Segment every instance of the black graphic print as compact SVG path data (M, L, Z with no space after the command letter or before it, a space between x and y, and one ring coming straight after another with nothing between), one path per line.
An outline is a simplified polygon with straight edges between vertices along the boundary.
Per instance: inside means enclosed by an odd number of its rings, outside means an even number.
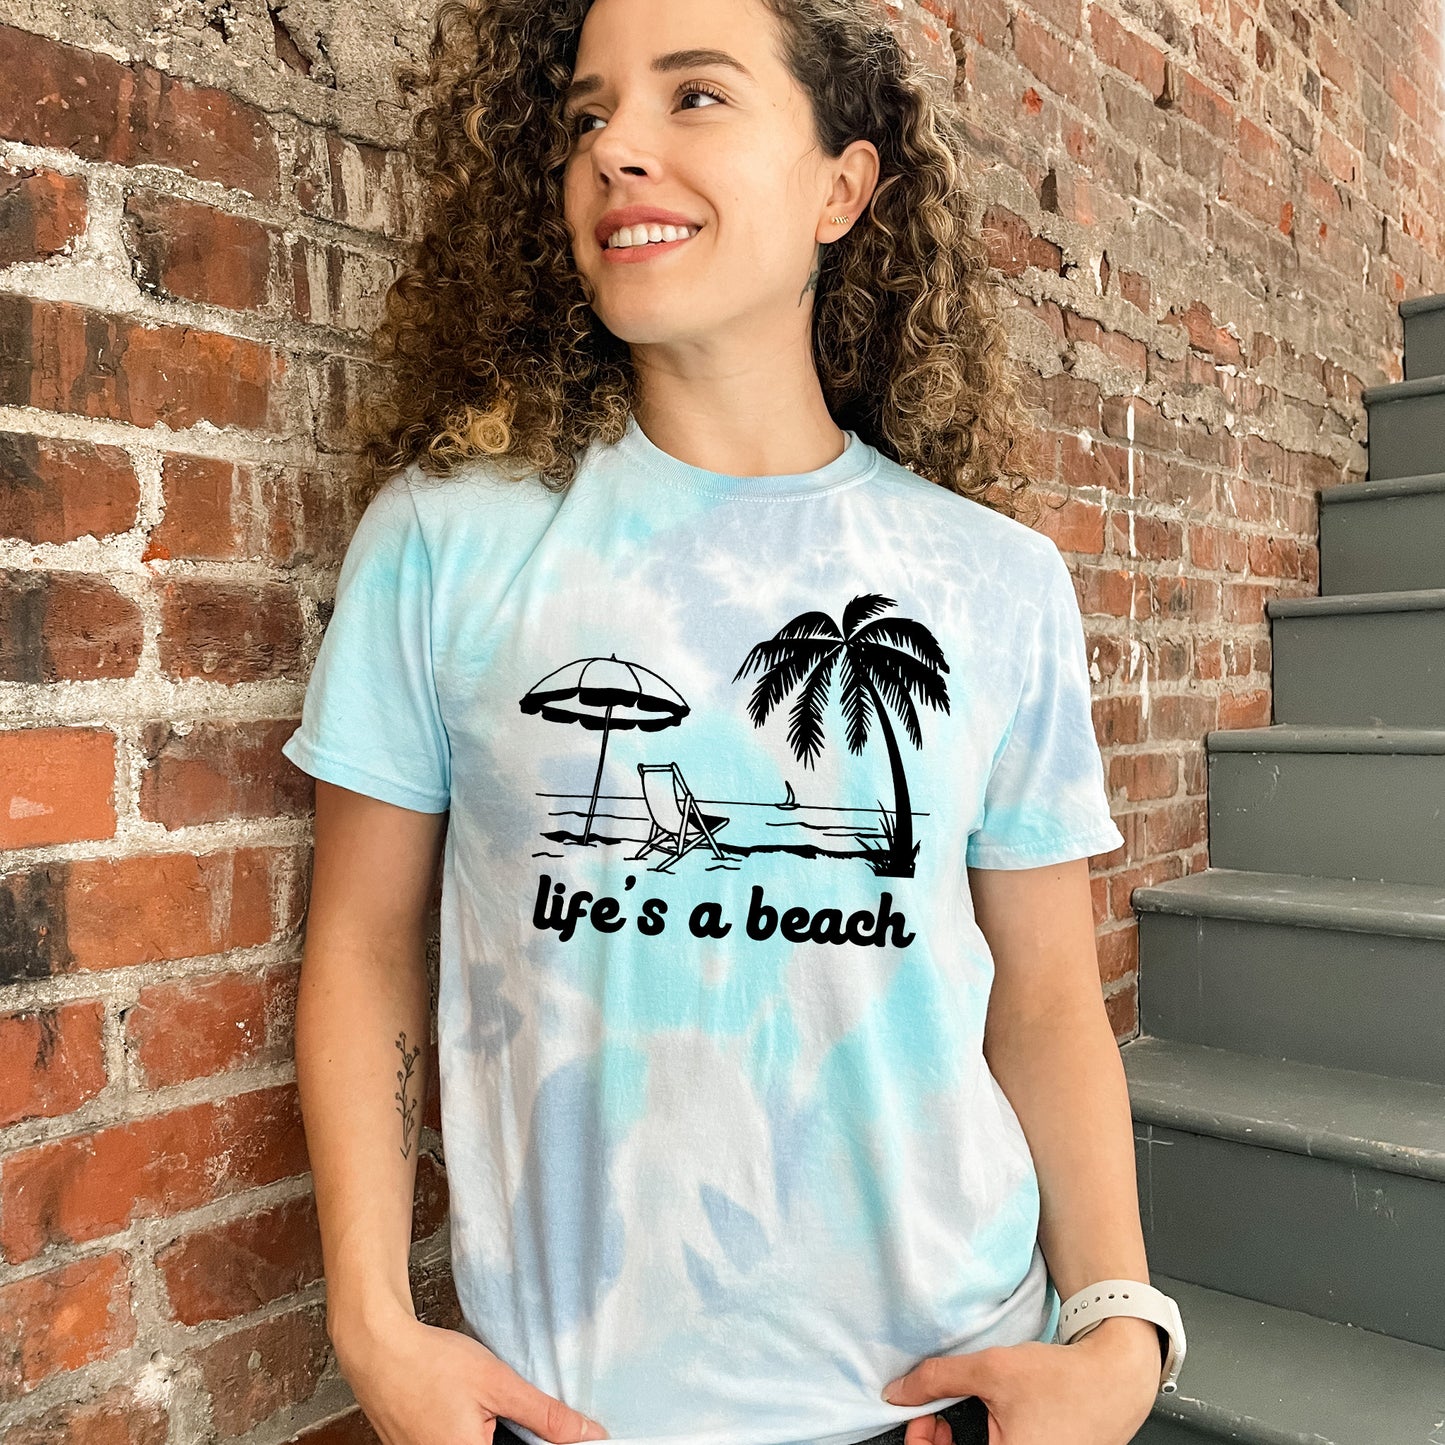
M789 716L788 739L796 756L809 768L824 745L822 718L835 665L839 671L839 700L847 725L846 745L853 754L861 753L875 715L887 750L896 797L892 816L880 804L885 844L868 850L869 861L878 876L912 877L919 845L913 839L913 815L901 752L884 703L893 705L916 749L923 743L914 696L946 714L950 708L944 674L949 668L930 629L910 618L876 616L896 604L893 599L870 593L855 596L844 610L841 626L827 612L802 612L749 652L734 680L759 667L763 672L749 699L749 714L756 727L763 727L771 711L796 687L801 688Z
M665 678L640 664L612 656L576 659L542 678L518 702L523 712L602 733L597 765L584 816L580 794L542 795L579 806L554 808L552 817L583 817L582 826L543 830L542 836L560 848L539 850L536 856L565 857L565 846L636 845L625 857L665 873L694 850L707 857L706 869L737 869L749 854L781 851L807 858L864 859L876 876L913 877L919 845L912 834L915 816L897 736L888 714L891 706L915 748L922 748L922 734L914 698L948 713L947 664L933 634L915 619L877 616L896 602L871 592L851 599L839 623L822 611L803 612L748 652L732 681L758 668L762 673L748 700L748 713L757 729L795 688L801 688L790 713L788 740L798 761L810 769L825 744L823 717L835 668L849 751L860 754L876 719L888 756L895 796L894 810L849 808L800 802L789 780L782 801L699 798L675 760L638 763L639 794L608 794L600 791L608 734L616 728L657 732L681 724L692 710ZM851 842L851 847L827 846L835 840Z

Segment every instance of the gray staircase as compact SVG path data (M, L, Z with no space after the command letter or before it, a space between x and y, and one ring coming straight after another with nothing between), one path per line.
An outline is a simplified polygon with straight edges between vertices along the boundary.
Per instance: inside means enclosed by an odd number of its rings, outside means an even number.
M1370 480L1320 490L1320 597L1272 599L1273 719L1271 726L1207 734L1209 866L1200 873L1132 893L1139 926L1140 1036L1122 1047L1134 1121L1140 1203L1153 1282L1178 1298L1190 1344L1176 1394L1160 1395L1136 1445L1181 1445L1208 1439L1295 1445L1445 1445L1445 296L1404 302L1406 381L1368 389Z

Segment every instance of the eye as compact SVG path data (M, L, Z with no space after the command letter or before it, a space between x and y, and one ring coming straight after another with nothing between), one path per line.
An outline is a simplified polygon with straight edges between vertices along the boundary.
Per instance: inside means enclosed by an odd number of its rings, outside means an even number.
M680 99L689 95L706 95L719 102L725 102L725 98L720 92L704 83L695 82L685 82L678 92Z
M575 137L589 132L584 128L579 128L582 122L595 119L600 121L602 117L586 112L581 112L574 115L569 122L569 131Z

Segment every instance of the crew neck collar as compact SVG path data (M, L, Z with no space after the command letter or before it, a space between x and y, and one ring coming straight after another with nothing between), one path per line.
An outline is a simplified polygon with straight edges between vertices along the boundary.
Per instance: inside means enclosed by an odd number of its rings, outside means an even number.
M847 442L840 455L817 469L803 473L739 475L714 471L686 463L655 445L641 428L634 415L629 415L626 431L615 447L620 457L666 483L702 494L727 497L747 498L827 492L855 484L873 473L880 457L876 450L850 429L843 429Z

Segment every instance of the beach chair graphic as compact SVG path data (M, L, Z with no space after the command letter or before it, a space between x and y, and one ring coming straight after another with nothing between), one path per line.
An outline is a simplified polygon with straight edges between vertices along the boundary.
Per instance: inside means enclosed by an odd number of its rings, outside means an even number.
M730 820L726 816L702 812L675 762L658 764L638 763L644 799L650 815L651 830L645 843L637 853L628 856L631 861L641 859L654 849L671 853L671 857L652 871L669 871L684 854L705 841L719 861L725 858L713 834Z

